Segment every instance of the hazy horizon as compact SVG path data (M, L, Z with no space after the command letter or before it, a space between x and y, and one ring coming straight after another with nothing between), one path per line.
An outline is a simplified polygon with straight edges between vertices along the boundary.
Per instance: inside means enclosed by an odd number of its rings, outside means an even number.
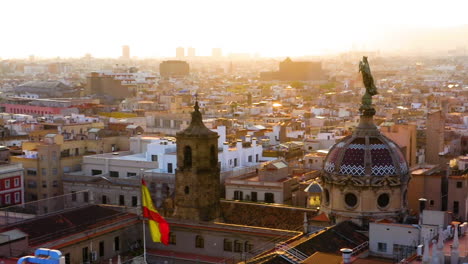
M121 56L122 45L130 45L131 57L174 57L176 47L195 47L197 56L210 56L212 48L222 48L224 56L230 53L259 54L264 57L300 56L321 55L352 50L379 50L384 52L409 51L425 52L468 47L468 19L464 13L468 8L468 1L418 1L406 2L401 0L383 3L375 1L329 1L325 2L305 1L221 1L208 0L204 1L60 1L56 0L36 1L19 1L1 2L0 7L4 12L1 17L3 37L0 43L0 58L25 58L32 54L38 57L81 57L88 53L95 57L106 57L115 58Z

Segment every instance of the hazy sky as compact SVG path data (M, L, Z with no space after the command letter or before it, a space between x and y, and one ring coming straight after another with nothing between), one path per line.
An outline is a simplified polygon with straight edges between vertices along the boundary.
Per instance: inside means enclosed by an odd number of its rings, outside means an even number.
M259 53L263 56L285 56L315 55L328 51L348 50L353 46L369 48L377 48L394 34L407 29L455 27L468 24L468 1L462 0L457 1L445 0L428 1L406 0L379 1L287 0L278 1L270 0L234 0L230 1L216 0L128 0L124 1L86 0L22 0L6 1L0 0L0 21L1 25L0 54L1 58L25 57L31 54L44 57L58 56L65 57L79 57L88 52L97 57L117 57L121 55L121 45L130 45L132 56L174 56L176 46L195 47L197 55L209 55L213 46L222 48L224 54L235 52Z

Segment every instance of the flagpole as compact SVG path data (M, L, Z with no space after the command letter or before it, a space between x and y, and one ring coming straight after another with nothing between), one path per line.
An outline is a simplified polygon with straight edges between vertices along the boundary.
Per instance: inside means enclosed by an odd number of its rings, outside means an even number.
M145 264L147 263L146 258L146 236L145 219L143 215L143 194L141 194L141 199L140 199L142 204L141 207L142 222L143 228L143 259ZM140 169L141 173L140 172L140 177L141 185L143 182L143 169Z
M144 216L142 220L143 228L143 250L144 248L143 255L144 262L145 264L147 263L146 260L146 238L145 225L145 221Z

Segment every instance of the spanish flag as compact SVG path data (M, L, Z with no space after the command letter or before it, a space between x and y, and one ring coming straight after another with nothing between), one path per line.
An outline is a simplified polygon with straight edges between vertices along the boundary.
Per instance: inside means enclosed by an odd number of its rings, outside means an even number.
M150 232L153 242L160 242L166 245L170 244L169 243L169 226L165 219L162 217L154 207L150 193L146 185L146 183L142 178L142 197L143 217L147 217Z

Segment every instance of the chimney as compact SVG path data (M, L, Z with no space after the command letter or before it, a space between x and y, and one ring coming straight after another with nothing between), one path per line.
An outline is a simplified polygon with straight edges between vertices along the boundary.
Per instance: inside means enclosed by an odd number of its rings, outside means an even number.
M223 153L227 153L228 152L229 144L228 142L224 142L223 145Z
M420 198L419 201L419 212L420 210L419 219L419 225L422 225L423 223L423 211L426 207L427 199L423 198Z
M246 135L246 142L251 142L251 135Z
M257 145L257 139L258 138L254 137L252 139L252 147L256 147Z
M141 133L138 133L137 136L137 150L138 152L142 152L142 148L141 144L142 146L141 139Z
M240 139L238 139L236 143L236 146L237 150L243 149L242 148L242 140Z
M348 264L351 263L351 258L352 250L348 248L344 248L340 249L340 250L342 254L343 262L344 264Z

